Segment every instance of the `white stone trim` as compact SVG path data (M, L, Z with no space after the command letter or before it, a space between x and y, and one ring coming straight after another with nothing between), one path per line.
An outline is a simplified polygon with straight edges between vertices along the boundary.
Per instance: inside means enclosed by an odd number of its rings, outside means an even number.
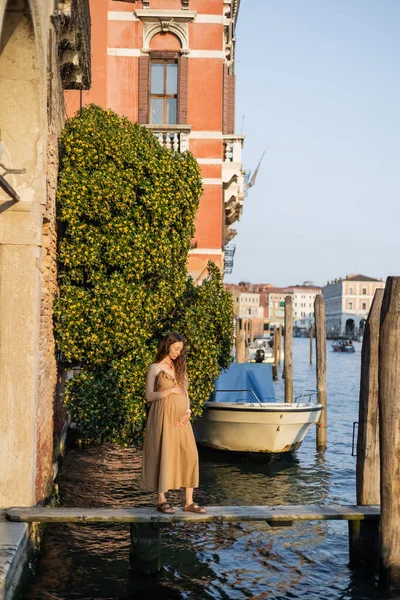
M222 185L223 181L222 178L203 178L202 181L203 185Z
M155 8L157 9L136 9L135 14L140 20L147 21L173 20L176 22L188 22L192 21L196 18L197 14L196 10L165 9Z
M143 49L131 48L108 48L108 55L113 56L123 56L138 57L148 53L150 50L146 45ZM213 59L217 58L219 59L224 57L224 51L193 50L189 51L189 50L184 51L184 48L182 48L182 53L188 55L189 58L209 58ZM154 33L152 33L150 38L160 31L159 25L154 25L152 29L154 29ZM175 33L173 25L169 30L173 33Z
M208 165L222 165L223 161L222 158L196 158L196 159L199 164Z
M196 23L217 24L225 24L228 22L225 16L221 15L205 14L198 14L196 17L195 21Z
M108 20L113 21L139 21L138 17L132 12L124 11L108 11Z
M136 9L135 14L143 23L143 53L150 53L150 44L152 39L157 33L164 32L170 32L177 36L181 43L181 53L186 55L189 51L189 32L188 23L193 21L197 15L197 11L186 10L148 9Z
M191 49L188 53L189 58L193 58L214 59L224 59L225 57L225 52L221 50L193 50Z
M223 136L222 131L204 131L198 130L200 131L192 131L190 134L190 138L193 139L215 139L222 140Z
M108 20L113 21L137 21L141 20L136 13L137 11L133 12L129 11L113 11L109 10L108 13ZM223 15L201 14L197 14L194 20L195 23L208 24L220 24L225 25L229 22ZM148 8L145 13L148 14ZM163 12L157 10L157 13ZM180 17L182 14L180 11L179 13Z
M191 249L188 254L194 254L201 255L205 254L205 255L209 254L214 255L223 255L224 251L222 249L218 248L194 248L196 249Z
M143 52L139 49L131 48L108 48L107 52L109 56L117 56L138 57L143 56Z

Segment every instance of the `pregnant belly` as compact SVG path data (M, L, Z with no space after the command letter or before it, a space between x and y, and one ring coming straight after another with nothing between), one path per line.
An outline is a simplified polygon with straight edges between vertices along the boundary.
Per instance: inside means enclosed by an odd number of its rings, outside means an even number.
M185 415L188 405L187 398L185 397L186 396L173 394L170 399L173 403L174 409L175 414L178 420Z

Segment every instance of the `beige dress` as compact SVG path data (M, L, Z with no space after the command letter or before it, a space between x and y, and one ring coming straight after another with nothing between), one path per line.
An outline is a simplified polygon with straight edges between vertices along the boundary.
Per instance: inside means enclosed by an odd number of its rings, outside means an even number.
M164 492L173 489L178 489L182 487L198 488L199 478L198 453L190 420L182 427L176 427L176 422L185 415L188 407L188 400L184 395L171 394L164 398L151 402L144 438L141 488L149 491ZM157 375L155 381L155 391L160 391L177 386L176 378L162 370Z

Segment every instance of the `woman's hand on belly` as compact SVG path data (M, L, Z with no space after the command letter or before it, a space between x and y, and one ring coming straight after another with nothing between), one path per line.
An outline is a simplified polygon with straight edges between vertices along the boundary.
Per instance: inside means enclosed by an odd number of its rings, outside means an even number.
M190 416L187 412L185 415L178 420L175 424L176 427L184 427L189 420L190 418Z
M170 394L182 395L186 397L186 390L182 387L178 385L176 385L170 388L169 389Z

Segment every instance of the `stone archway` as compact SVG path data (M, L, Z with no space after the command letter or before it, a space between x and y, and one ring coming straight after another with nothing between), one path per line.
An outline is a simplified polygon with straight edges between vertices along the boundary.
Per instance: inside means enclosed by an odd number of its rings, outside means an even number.
M346 320L345 329L345 334L349 336L353 336L355 332L355 323L354 319L350 318Z

